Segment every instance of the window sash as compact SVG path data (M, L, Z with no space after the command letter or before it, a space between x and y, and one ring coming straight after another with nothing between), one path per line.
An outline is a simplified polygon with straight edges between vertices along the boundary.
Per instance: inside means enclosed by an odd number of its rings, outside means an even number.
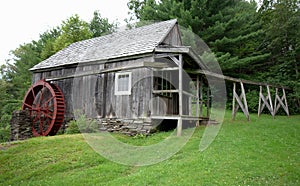
M124 72L122 73L116 73L115 80L115 95L130 95L131 93L131 72Z

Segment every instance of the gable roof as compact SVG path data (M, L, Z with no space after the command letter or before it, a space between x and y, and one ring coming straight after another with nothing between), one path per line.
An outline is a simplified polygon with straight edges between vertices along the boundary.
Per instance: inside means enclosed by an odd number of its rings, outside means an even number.
M165 21L129 30L118 32L103 36L81 41L72 44L31 68L32 71L42 69L57 67L67 65L76 64L81 62L85 62L105 60L130 56L140 54L149 53L154 51L155 47L162 43L172 29L177 23L177 19L172 19L174 20Z

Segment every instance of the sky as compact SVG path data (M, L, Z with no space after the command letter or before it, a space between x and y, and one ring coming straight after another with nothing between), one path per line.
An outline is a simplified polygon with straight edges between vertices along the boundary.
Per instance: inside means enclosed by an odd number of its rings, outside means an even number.
M99 10L102 18L108 18L109 22L116 22L120 23L120 26L125 25L124 19L129 17L128 14L127 2L130 0L9 0L0 2L0 26L1 24L0 33L0 66L5 63L5 60L9 58L9 52L15 49L22 44L31 42L33 40L38 40L40 34L54 27L61 25L62 21L67 19L73 15L78 14L80 18L88 22L92 19L94 10Z

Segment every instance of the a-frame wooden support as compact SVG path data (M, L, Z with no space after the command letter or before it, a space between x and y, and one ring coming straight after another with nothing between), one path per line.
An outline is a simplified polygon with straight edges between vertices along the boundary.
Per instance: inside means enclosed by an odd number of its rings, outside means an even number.
M278 94L278 88L276 88L276 93L274 107L274 114L276 114L277 113L279 108L280 108L281 105L282 107L286 113L288 117L289 115L289 111L286 97L285 90L286 89L282 88L282 96L281 98ZM277 102L278 100L278 104Z
M270 112L273 117L275 116L274 111L273 102L272 104L272 99L269 86L267 84L266 88L267 86L267 96L265 97L262 90L262 86L260 86L259 99L259 105L258 112L258 116L260 116L262 112L265 107L266 106ZM263 104L262 102L263 100Z
M274 102L274 106L273 107L272 99L269 86L267 84L267 97L266 97L263 95L262 86L260 86L259 101L258 116L260 116L262 112L265 107L266 106L270 112L273 117L274 118L280 107L281 105L282 107L288 116L289 116L289 113L287 101L286 97L285 90L286 89L282 88L283 94L281 98L278 93L278 88L276 88L276 93ZM263 100L263 104L262 102Z
M250 121L250 117L248 109L247 101L244 87L242 82L240 82L241 89L241 93L239 97L236 91L236 82L234 82L233 85L233 95L232 112L232 119L234 120L236 116L236 114L239 108L241 108L248 121ZM237 105L235 101L237 101L238 104Z

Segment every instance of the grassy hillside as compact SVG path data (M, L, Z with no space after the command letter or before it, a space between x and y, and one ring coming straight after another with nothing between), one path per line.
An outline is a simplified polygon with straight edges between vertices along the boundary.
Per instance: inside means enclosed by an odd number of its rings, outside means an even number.
M240 113L236 121L232 122L228 112L225 121L215 141L203 152L199 152L199 143L205 127L197 128L192 138L179 152L169 159L155 165L143 167L134 167L121 165L105 159L92 150L81 135L63 135L51 137L41 137L10 144L1 144L0 149L0 185L286 185L300 185L300 116L278 116L274 121L270 116L264 115L258 119L255 115L251 116L252 121L248 123ZM139 144L143 143L150 144L159 142L170 133L160 133L146 138L141 137L133 138L116 135L122 141L132 144Z

